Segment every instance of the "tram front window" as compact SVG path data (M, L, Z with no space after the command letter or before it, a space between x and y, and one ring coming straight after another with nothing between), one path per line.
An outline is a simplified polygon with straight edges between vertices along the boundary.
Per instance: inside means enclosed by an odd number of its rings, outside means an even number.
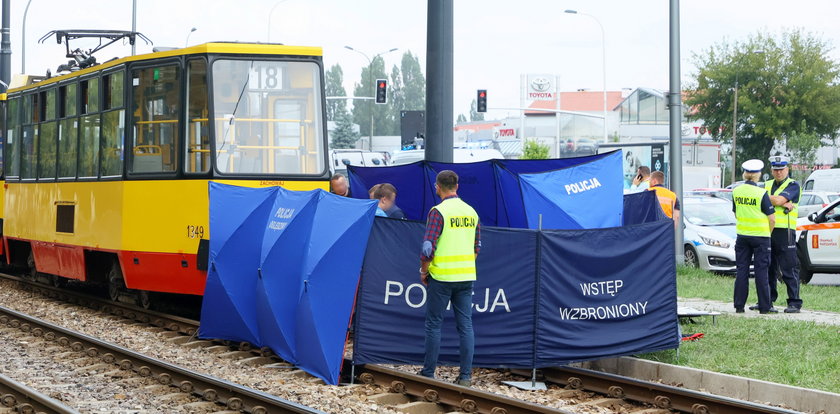
M308 62L293 62L250 60L216 60L213 64L213 98L215 133L216 167L220 173L231 174L263 175L267 174L298 175L321 174L325 168L324 161L325 155L322 119L320 70L316 63Z

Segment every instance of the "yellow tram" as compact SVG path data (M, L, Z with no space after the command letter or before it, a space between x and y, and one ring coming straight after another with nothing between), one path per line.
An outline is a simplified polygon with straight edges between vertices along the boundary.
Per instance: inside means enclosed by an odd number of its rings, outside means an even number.
M296 191L328 187L327 145L321 48L267 44L211 43L191 47L123 58L8 90L7 94L4 161L3 245L7 263L24 265L59 282L65 278L109 285L112 299L135 291L146 305L149 291L199 295L204 291L208 248L208 180L255 187L279 185Z

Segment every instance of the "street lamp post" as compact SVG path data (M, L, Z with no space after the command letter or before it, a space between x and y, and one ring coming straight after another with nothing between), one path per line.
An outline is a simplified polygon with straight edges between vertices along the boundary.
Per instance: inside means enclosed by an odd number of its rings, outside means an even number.
M608 142L607 123L607 102L606 79L606 62L605 31L603 26L599 19L594 16L589 14L567 9L563 12L570 14L577 14L590 17L597 23L601 31L602 49L602 77L603 113L604 117L603 126L603 136L604 142Z
M26 64L25 54L26 40L25 42L26 30L26 21L28 10L32 0L28 0L23 17L21 39L22 37L21 52L21 73L25 75L25 62Z
M732 128L732 141L731 156L732 160L731 179L731 184L734 184L736 181L736 173L737 169L736 152L737 122L738 89L738 73L736 68L736 75L734 89L734 102Z
M364 57L368 62L368 83L372 89L370 94L374 96L375 90L373 86L372 61L378 57L398 50L398 48L393 48L383 52L374 55L372 59L368 57L368 55L350 46L344 46L344 48L358 53ZM371 96L369 103L369 118L370 124L368 149L372 152L372 135L374 123L373 120L374 98Z
M196 27L192 27L186 38L185 45L185 47L187 47L189 42L189 39L192 33L196 31L197 29Z

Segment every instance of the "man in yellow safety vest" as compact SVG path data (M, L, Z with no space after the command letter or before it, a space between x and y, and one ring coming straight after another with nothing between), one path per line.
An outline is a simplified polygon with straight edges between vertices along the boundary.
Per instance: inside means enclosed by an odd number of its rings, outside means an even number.
M442 322L447 305L450 301L455 314L460 346L460 372L456 383L463 386L470 386L473 355L474 355L474 336L471 317L473 286L476 279L475 260L480 249L480 230L478 216L474 209L460 199L457 194L458 184L458 175L450 170L443 170L437 176L435 185L437 194L442 201L429 211L421 256L420 278L427 290L425 328L425 353L424 366L420 372L423 376L434 378L439 353Z
M799 313L803 302L800 297L799 266L796 250L796 226L798 215L798 204L801 192L799 184L789 177L789 159L785 156L774 156L769 159L774 180L768 180L765 184L765 188L775 209L776 223L771 235L771 258L768 278L771 302L775 302L778 297L777 285L776 280L780 272L787 289L787 306L784 310L785 313Z
M757 185L764 163L759 160L753 159L742 163L744 183L733 190L733 208L736 218L736 228L737 236L735 245L736 261L736 276L734 288L734 306L737 313L743 313L745 304L748 299L750 266L752 261L755 277L755 282L758 299L758 309L761 314L779 313L772 307L768 281L768 271L771 249L770 238L771 232L775 225L775 212L767 192L764 188Z

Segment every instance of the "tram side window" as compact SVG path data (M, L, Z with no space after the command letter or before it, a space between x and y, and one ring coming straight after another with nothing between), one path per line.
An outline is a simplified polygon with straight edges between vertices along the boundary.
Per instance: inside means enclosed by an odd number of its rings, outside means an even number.
M24 96L23 105L24 118L23 119L21 133L20 177L23 179L33 179L37 177L37 163L38 135L37 121L39 113L38 96L37 92Z
M39 128L38 153L39 158L38 167L38 179L54 179L56 175L56 123L55 121L41 123Z
M103 77L104 106L107 111L102 114L101 159L100 170L102 176L122 176L124 131L124 111L121 107L123 103L123 72L116 72Z
M77 95L78 84L73 83L59 87L59 117L64 118L59 122L58 137L58 152L58 178L62 178L67 179L76 177L79 118L76 117L78 105L78 93Z
M77 84L73 83L59 87L59 117L63 118L77 115Z
M20 102L20 98L14 98L8 101L7 115L5 148L5 174L7 179L15 177L19 177L20 171L19 156L20 158L20 123L19 118Z
M99 124L100 120L99 114L95 114L82 117L82 124L79 147L79 155L78 176L81 178L93 178L97 177L97 165L99 149Z
M131 144L131 171L136 173L175 172L177 168L180 100L179 99L180 80L179 67L175 65L163 66L136 70L132 71L132 108L133 140Z
M58 178L75 178L76 174L77 156L77 148L78 118L72 117L60 121L59 130L59 154L61 155L58 159Z
M22 130L23 134L21 142L21 173L20 175L22 179L31 179L36 178L38 139L38 131L37 126L31 125L25 125Z
M81 81L82 99L82 113L87 114L94 113L99 111L99 79L96 78Z
M186 133L187 145L185 157L185 168L187 172L201 173L209 171L210 165L210 150L208 96L207 75L207 64L202 58L188 62L188 78L187 83L188 91L187 128Z
M45 116L43 119L47 121L54 120L56 117L56 89L52 88L46 92L45 97L46 95Z

